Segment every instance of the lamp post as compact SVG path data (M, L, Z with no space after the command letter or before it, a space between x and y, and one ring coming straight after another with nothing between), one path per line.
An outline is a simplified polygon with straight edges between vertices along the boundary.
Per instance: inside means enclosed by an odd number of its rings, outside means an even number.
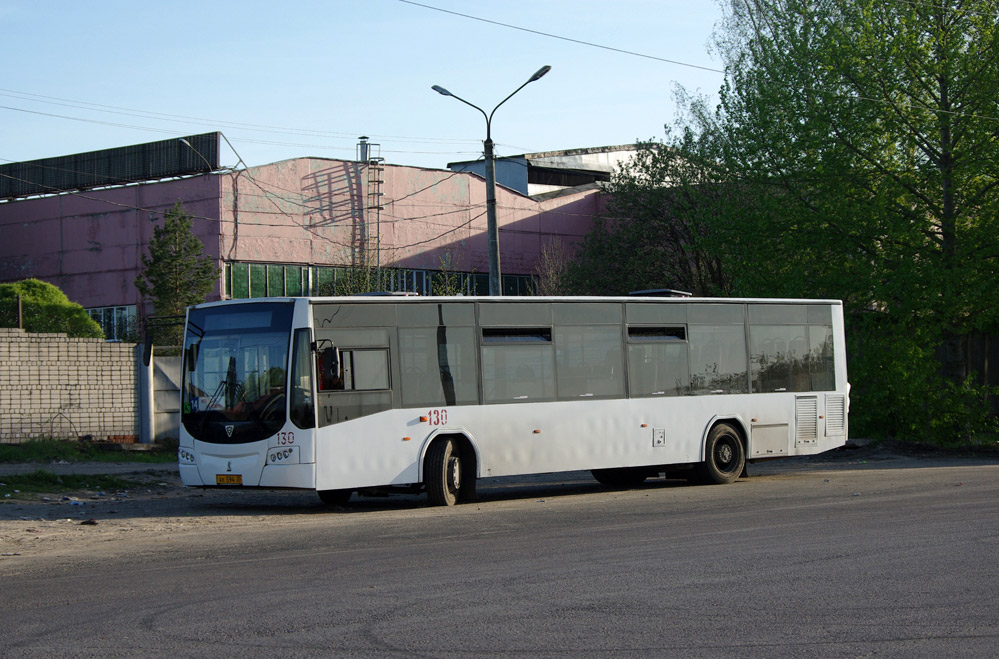
M178 141L182 143L188 147L203 161L208 165L210 171L214 170L214 167L210 161L197 149L185 138L178 138Z
M506 97L487 114L483 109L456 95L438 85L433 85L432 89L442 95L451 97L479 111L484 117L486 121L486 138L484 142L484 150L486 181L487 226L489 257L489 296L502 296L495 188L494 144L491 138L491 120L497 109L529 83L536 81L548 73L552 67L545 65L531 76L528 80Z

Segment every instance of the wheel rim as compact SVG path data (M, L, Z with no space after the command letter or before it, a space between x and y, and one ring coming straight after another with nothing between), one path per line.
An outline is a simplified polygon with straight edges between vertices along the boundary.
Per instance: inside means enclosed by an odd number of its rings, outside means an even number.
M448 461L446 471L447 487L451 492L456 493L459 491L461 483L461 466L460 459L456 456L451 455Z
M730 438L726 438L716 445L715 456L715 462L719 469L723 471L730 471L735 461L735 451Z

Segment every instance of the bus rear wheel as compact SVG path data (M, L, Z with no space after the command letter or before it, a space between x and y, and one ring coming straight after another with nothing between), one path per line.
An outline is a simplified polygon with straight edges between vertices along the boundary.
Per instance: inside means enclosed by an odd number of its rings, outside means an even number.
M442 438L433 442L427 452L424 468L424 481L428 499L432 505L445 506L453 506L457 502L462 489L463 471L463 463L460 450L452 438Z
M649 470L644 468L636 468L620 468L598 469L591 470L591 473L598 482L607 487L619 489L625 489L637 487L643 483L649 475Z
M737 480L745 469L745 451L738 431L728 423L719 423L710 430L705 447L705 460L696 467L695 472L698 481L707 484L728 484Z

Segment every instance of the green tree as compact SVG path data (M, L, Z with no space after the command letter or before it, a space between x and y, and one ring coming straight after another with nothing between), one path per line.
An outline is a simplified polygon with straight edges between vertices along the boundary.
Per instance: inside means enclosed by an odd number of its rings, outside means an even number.
M552 239L542 245L538 261L535 268L535 279L537 283L537 294L544 296L554 296L571 295L574 291L570 273L573 261L572 249L560 240Z
M0 285L0 327L17 327L17 296L21 297L22 312L24 329L29 332L64 333L71 337L81 338L85 337L104 338L103 332L99 324L90 317L81 305L71 302L65 294L56 286L36 279L27 279L22 281Z
M142 272L135 280L135 286L143 297L152 299L155 316L178 316L183 314L187 306L204 302L216 283L219 269L212 258L204 253L204 245L193 233L193 220L178 201L165 215L163 225L154 227L154 234L149 244L149 254L142 256ZM155 333L152 340L159 344L179 345L183 329L179 325Z
M688 131L677 146L651 142L639 144L635 158L614 175L606 190L608 194L607 212L599 217L580 247L577 260L567 267L567 284L574 292L614 295L652 288L672 288L704 295L728 293L729 283L719 258L704 248L708 217L722 212L729 198L723 193L725 180L719 177L713 159L701 157L694 135Z
M448 250L439 257L439 270L433 274L431 282L432 294L438 296L455 296L465 293L465 280L458 268L458 258L453 251Z
M749 294L758 292L777 261L801 293L833 294L848 301L855 344L853 371L858 378L861 421L894 435L951 440L982 430L984 390L975 385L966 343L973 332L994 332L999 326L999 297L994 283L999 265L999 191L994 171L998 158L996 98L999 93L999 35L997 2L966 0L930 3L866 1L741 0L731 3L724 46L728 76L715 126L723 165L754 185L756 199L772 199L772 205L748 204L747 232L722 225L717 244L731 246L754 281L746 281Z
M725 289L739 295L836 297L847 303L855 431L950 442L995 430L988 420L988 389L977 384L967 346L976 333L995 334L999 326L999 233L999 141L996 137L999 120L999 4L994 0L947 0L931 2L885 2L881 0L729 0L717 42L727 73L715 112L691 100L681 132L656 148L677 151L677 163L697 166L711 185L665 177L646 167L642 193L680 187L669 194L690 196L688 223L698 232L693 243L724 264Z
M372 266L357 266L338 269L335 284L335 295L342 296L357 295L367 293L377 293L391 290L393 271Z

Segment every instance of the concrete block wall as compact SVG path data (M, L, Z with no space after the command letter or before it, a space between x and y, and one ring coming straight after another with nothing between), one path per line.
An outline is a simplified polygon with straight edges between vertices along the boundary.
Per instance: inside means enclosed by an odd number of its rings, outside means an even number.
M88 436L95 441L138 442L139 430L135 344L106 342L100 339L69 338L64 334L36 334L17 329L0 328L0 443L16 443L38 438L50 437L75 439Z

